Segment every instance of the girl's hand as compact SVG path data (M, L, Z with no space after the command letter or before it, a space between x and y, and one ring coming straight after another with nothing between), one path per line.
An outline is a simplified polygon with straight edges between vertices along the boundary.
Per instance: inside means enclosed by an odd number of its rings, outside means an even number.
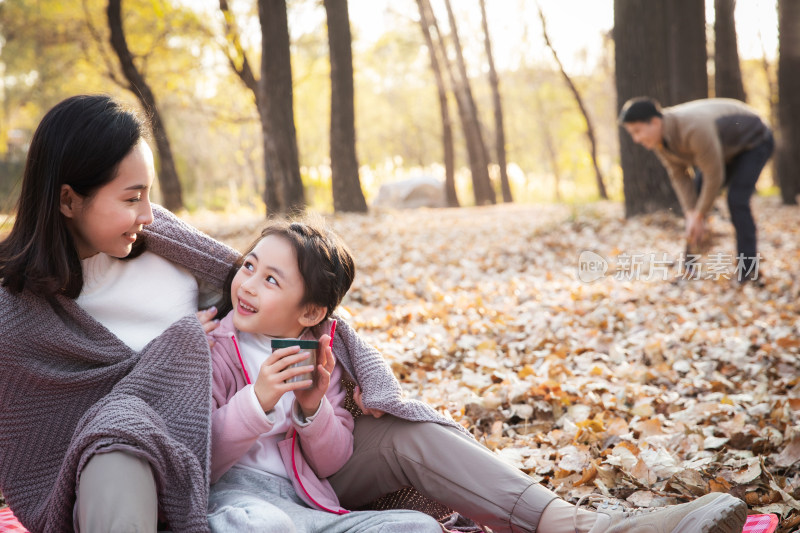
M313 366L301 366L294 368L288 368L292 365L301 362L307 358L307 353L300 353L299 345L275 350L261 365L254 387L255 393L263 410L267 412L273 409L283 395L289 391L295 391L296 396L300 388L311 386L312 380L303 380L286 384L286 380L299 375L313 371Z
M360 387L356 385L353 395L353 399L363 414L372 416L376 418L381 418L386 412L376 409L368 408L364 406L362 398L362 393Z
M219 324L219 320L215 319L217 312L217 308L213 306L205 310L198 311L196 314L197 318L201 324L206 335L210 348L214 347L215 341L207 335L212 331L217 328Z
M320 349L318 350L317 367L317 374L313 388L306 390L294 390L295 397L305 417L309 417L315 414L319 408L321 401L329 386L332 373L335 366L335 361L330 344L330 335L323 335L319 340Z

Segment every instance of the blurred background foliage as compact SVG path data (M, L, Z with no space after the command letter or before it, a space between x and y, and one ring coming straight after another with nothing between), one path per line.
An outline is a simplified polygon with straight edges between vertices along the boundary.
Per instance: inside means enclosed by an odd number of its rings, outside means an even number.
M264 177L261 125L253 97L227 63L222 14L217 4L171 0L124 0L122 9L126 38L137 65L156 96L167 129L187 209L235 210L244 208L263 211ZM58 101L74 93L112 93L135 106L139 105L120 72L119 63L110 46L105 0L0 0L0 211L9 212L16 197L27 143L41 116ZM386 29L378 37L363 38L367 31L351 1L350 14L353 37L356 145L362 190L369 204L383 183L421 174L444 178L440 115L435 84L414 1L385 2L382 15ZM583 117L548 53L532 54L542 29L538 17L530 16L515 20L522 27L515 57L502 57L499 75L503 103L508 171L515 202L583 202L598 199ZM325 212L332 211L329 141L331 85L325 10L317 0L289 0L287 6L291 44L295 121L301 173L309 208ZM586 39L585 60L571 60L571 75L595 123L599 162L611 200L622 199L612 35L607 32L600 50L587 50L597 41L576 33L575 40ZM494 139L491 91L487 80L479 13L472 1L454 3L476 103L486 140ZM744 59L741 64L748 102L768 116L774 66L769 59ZM247 54L257 73L261 48L256 1L230 1ZM472 203L472 185L461 128L454 127L456 187L463 206ZM488 19L505 10L526 5L520 0L487 3ZM550 12L548 24L567 14L563 10ZM500 169L490 163L490 175L496 184ZM441 25L446 28L446 16L439 15Z

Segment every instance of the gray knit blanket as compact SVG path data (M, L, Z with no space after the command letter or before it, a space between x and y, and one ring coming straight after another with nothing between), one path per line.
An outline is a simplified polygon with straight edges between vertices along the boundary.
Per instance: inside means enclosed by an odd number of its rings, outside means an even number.
M12 294L0 287L0 490L22 524L32 532L72 531L76 483L85 464L92 455L101 450L124 449L149 460L156 477L160 513L173 532L207 532L206 513L209 470L211 390L210 359L207 341L198 320L192 315L179 320L137 354L69 299L59 296L47 300L28 293ZM154 208L155 222L146 229L147 248L185 267L201 279L220 287L238 253L203 235L160 208Z

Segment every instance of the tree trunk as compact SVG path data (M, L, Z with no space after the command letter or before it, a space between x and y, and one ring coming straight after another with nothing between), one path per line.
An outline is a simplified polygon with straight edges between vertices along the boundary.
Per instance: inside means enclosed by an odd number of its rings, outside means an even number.
M797 196L800 192L800 132L800 3L795 0L778 0L779 18L779 46L778 91L780 128L778 137L777 168L782 200L785 205L797 205L798 201Z
M350 26L347 0L324 0L327 19L331 69L331 105L330 152L334 209L337 212L367 212L367 205L360 184L355 144L354 89Z
M459 111L466 140L476 205L494 204L496 202L495 195L488 172L488 159L475 104L467 74L455 18L449 0L445 0L445 4L448 14L455 53L460 75L457 79L447 61L448 70L459 107ZM446 51L443 45L443 57L447 57Z
M614 0L615 72L618 104L619 109L629 98L646 95L661 99L669 100L668 86L669 66L665 31L661 24L665 23L663 0L653 0L646 6L634 0ZM619 139L626 213L627 217L656 211L660 209L680 209L677 199L668 179L666 171L654 154L634 143L628 134L621 127Z
M597 146L594 128L590 117L579 91L565 70L550 40L547 31L545 15L539 5L539 13L542 25L543 35L546 44L552 53L555 60L559 68L561 74L573 95L586 123L587 131L586 131L590 146L590 153L595 173L596 181L598 189L598 193L602 199L609 199L597 158Z
M445 84L431 34L431 19L433 15L428 0L417 0L420 17L420 22L424 38L429 51L432 68L436 82L442 122L443 151L445 167L445 193L447 205L451 207L460 207L455 186L455 173L454 166L455 158L453 142L452 127Z
M477 197L478 191L483 190L477 177L480 170L474 173L473 168L478 157L475 150L474 136L469 135L470 127L468 106L466 102L466 98L463 93L463 88L458 82L448 55L444 38L438 26L437 20L428 0L424 0L430 13L430 17L429 21L435 32L436 40L435 44L438 48L438 54L442 59L450 84L451 90L456 102L459 119L464 135L471 173L473 188L473 195ZM477 199L475 204L479 205ZM486 175L488 178L488 170Z
M554 181L555 201L559 203L563 200L560 191L561 171L558 156L558 152L551 125L547 119L544 110L544 104L540 95L535 98L535 114L538 123L537 126L543 137L545 152L553 174Z
M282 188L275 180L274 174L270 169L270 163L271 159L267 151L268 119L266 113L266 104L259 88L260 82L255 76L249 62L240 38L233 13L230 9L227 0L219 0L219 4L223 17L226 41L227 46L225 52L232 70L236 73L246 87L252 92L259 117L262 133L262 149L264 161L265 185L263 198L268 214L279 213L282 208Z
M777 72L776 74L777 67L771 64L761 36L759 35L762 53L760 63L766 80L767 100L769 103L769 123L773 126L773 131L777 130L779 126L778 111L778 102L777 97L778 93ZM772 186L779 188L780 186L777 160L779 156L775 155L770 160L769 164L771 172ZM776 133L776 143L779 143L779 130Z
M260 109L264 139L264 150L266 177L265 199L268 214L297 212L305 209L305 198L299 167L299 160L293 111L293 95L288 24L285 0L258 0L258 12L262 35L261 77L258 84Z
M736 0L715 0L715 15L714 32L715 38L714 51L715 77L714 75L715 97L735 98L746 102L746 96L743 85L741 73L737 42L737 38L734 15Z
M128 88L139 100L146 113L150 118L152 132L156 145L159 162L158 178L165 207L171 211L175 211L183 208L182 190L171 149L170 143L153 93L143 76L136 67L126 41L121 14L121 6L122 0L109 0L107 8L107 16L110 33L110 43L119 59L122 71L129 84Z
M496 148L498 163L500 170L501 189L504 202L513 202L507 170L503 116L501 100L499 89L499 82L493 58L491 43L485 6L485 0L480 0L480 5L485 48L489 69L489 79L492 92L495 124Z
M697 99L708 98L707 49L704 0L660 0L665 7L669 23L668 41L672 46L668 48L670 68L670 92L667 106Z
M619 108L630 98L637 96L650 96L656 98L665 106L708 97L708 82L706 70L705 17L703 0L614 0L615 70ZM620 128L620 143L626 216L632 216L664 209L671 209L680 212L680 207L665 170L654 154L634 143L626 132Z

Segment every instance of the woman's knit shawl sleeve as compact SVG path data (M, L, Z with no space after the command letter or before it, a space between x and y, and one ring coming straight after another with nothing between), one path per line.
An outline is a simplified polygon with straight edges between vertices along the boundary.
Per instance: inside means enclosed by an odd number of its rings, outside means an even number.
M143 232L148 250L184 267L198 278L210 283L215 287L222 288L231 268L240 255L237 251L215 240L178 218L162 207L153 204L154 222L146 227Z
M334 337L333 350L336 359L353 378L362 390L362 399L366 407L380 410L406 420L421 422L433 422L457 428L472 441L472 435L462 426L449 417L443 415L424 402L404 397L400 384L380 352L361 338L351 326L341 319L337 319L337 326Z

